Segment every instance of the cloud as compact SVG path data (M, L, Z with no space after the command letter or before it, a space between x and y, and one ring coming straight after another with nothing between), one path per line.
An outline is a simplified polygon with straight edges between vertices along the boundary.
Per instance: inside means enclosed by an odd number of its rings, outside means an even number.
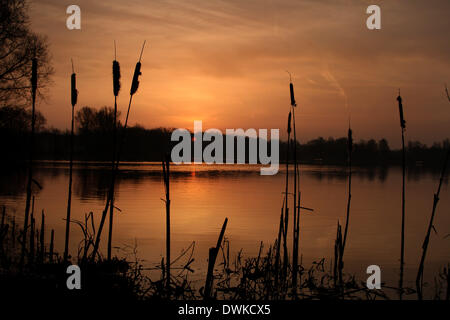
M44 110L50 124L67 128L67 111L58 105L66 103L67 75L70 71L70 57L74 58L79 76L80 103L96 106L109 104L111 92L111 66L114 39L118 44L118 57L122 67L123 89L120 97L122 105L126 103L126 94L142 41L147 38L148 46L144 54L142 83L131 117L146 126L189 126L192 118L202 116L210 120L211 126L222 128L229 126L248 127L280 127L285 125L285 110L288 106L287 77L284 70L288 69L293 73L297 99L301 110L303 134L312 138L318 135L344 135L348 114L342 106L349 103L355 125L355 134L364 137L379 136L396 137L393 127L398 121L390 116L398 86L407 96L409 123L416 123L417 132L412 126L409 133L423 140L436 139L436 134L426 133L427 128L445 136L450 118L448 107L441 98L442 84L448 82L450 49L448 38L450 1L446 0L424 1L377 1L381 8L382 30L370 31L365 27L366 9L371 1L349 0L230 0L106 1L77 1L82 11L82 29L79 33L65 29L65 4L58 0L32 1L32 27L49 36L58 81L52 91L51 104ZM437 125L422 104L430 106L441 116Z

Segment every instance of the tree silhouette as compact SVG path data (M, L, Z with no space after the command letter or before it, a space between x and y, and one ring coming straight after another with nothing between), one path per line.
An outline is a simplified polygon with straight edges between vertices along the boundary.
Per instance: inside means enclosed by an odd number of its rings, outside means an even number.
M29 18L27 13L28 7L26 0L2 0L0 3L0 107L11 106L24 106L29 102L30 96L28 93L31 87L30 81L31 69L31 60L34 56L38 58L38 86L39 90L38 94L42 97L44 90L48 85L50 80L50 76L53 72L48 49L48 43L45 37L32 32L29 26Z
M114 109L110 107L105 106L98 110L92 108L88 106L85 106L78 110L75 116L75 120L77 129L80 134L91 133L108 134L112 132L114 125ZM117 114L118 118L120 115L120 111ZM118 126L121 126L120 121Z
M19 107L11 107L8 106L0 108L0 132L9 134L16 133L29 130L31 127L31 110L27 110L23 108ZM35 127L37 132L41 131L44 127L46 123L46 119L40 111L35 111Z

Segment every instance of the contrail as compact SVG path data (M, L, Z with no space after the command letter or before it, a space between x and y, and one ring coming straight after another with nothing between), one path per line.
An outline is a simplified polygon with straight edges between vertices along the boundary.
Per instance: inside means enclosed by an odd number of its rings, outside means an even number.
M345 91L337 80L330 71L329 66L327 63L325 71L322 74L327 81L328 81L337 89L344 100L344 105L348 114L349 121L350 123L350 110L348 102L348 98L345 92Z

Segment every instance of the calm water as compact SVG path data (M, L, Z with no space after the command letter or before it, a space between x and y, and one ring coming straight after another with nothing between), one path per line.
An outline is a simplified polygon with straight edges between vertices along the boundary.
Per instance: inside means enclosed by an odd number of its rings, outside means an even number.
M173 171L171 183L173 258L193 241L196 241L194 266L197 277L202 275L207 265L207 249L214 245L225 217L230 218L225 236L230 240L232 253L242 248L246 256L257 255L261 240L266 247L273 242L277 234L284 187L284 172L280 171L276 176L259 176L259 166L227 166L186 165L172 167ZM382 280L396 286L400 253L401 171L398 167L385 169L355 169L353 180L352 205L345 264L346 270L364 277L367 265L376 264L382 268ZM126 164L121 166L121 172L117 182L116 205L123 211L116 213L113 244L123 249L137 244L138 256L149 268L160 262L165 250L165 224L164 189L159 164L147 163L138 165ZM308 264L315 260L332 257L337 220L344 224L347 196L347 179L344 167L302 166L301 186L303 206L314 208L314 213L303 211L301 218L301 231L300 248L304 263ZM439 173L418 171L409 173L407 180L406 237L406 261L407 283L412 286L420 256L420 251L431 211L433 195L437 187ZM47 227L55 229L57 251L63 252L65 217L67 197L68 163L40 163L36 171L36 179L42 186L43 190L36 190L35 212L45 211ZM74 169L74 197L72 215L74 219L83 220L85 213L93 211L98 224L104 206L109 179L109 164L78 165ZM432 280L440 268L450 261L450 199L448 181L444 182L435 222L437 233L432 236L426 271L428 279ZM0 205L6 205L8 212L16 214L16 220L21 220L24 212L26 178L23 172L2 172L0 187ZM72 225L71 253L76 252L81 236L79 227ZM125 251L115 248L117 254L124 255ZM106 233L104 233L103 250L106 245Z

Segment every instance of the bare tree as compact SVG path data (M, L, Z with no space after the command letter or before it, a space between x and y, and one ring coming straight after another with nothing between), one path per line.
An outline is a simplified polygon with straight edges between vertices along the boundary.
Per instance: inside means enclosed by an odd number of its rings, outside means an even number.
M27 12L28 8L26 0L0 0L0 107L11 106L25 106L29 102L30 96L31 85L29 80L31 75L31 59L35 56L38 60L38 94L42 97L44 90L48 85L50 80L50 76L53 72L50 55L48 49L48 42L46 38L31 31Z
M81 133L106 133L108 134L112 132L114 125L114 108L105 106L97 110L88 106L85 106L78 110L75 116L75 120L78 132ZM118 121L118 127L122 127L120 121ZM120 117L120 112L117 112L117 117Z

